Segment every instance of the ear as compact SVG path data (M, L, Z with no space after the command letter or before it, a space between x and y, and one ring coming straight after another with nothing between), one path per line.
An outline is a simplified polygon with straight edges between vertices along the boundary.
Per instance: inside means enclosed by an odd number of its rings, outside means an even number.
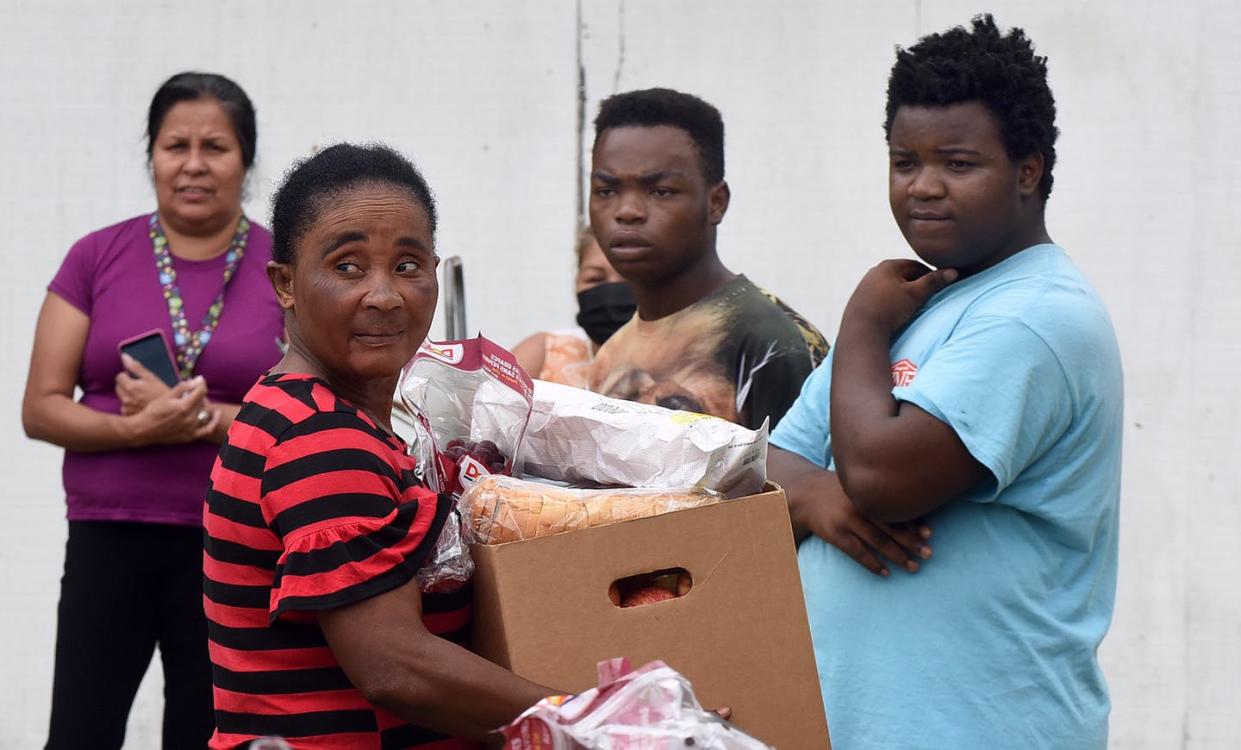
M267 275L276 295L278 302L283 310L287 311L292 309L294 305L293 280L293 270L290 264L269 261L266 266Z
M726 181L721 180L718 184L711 187L708 193L708 216L710 225L714 226L720 224L728 208L730 200L730 189Z
M1017 177L1019 192L1024 197L1037 197L1039 188L1045 165L1043 154L1038 151L1018 161L1017 166Z

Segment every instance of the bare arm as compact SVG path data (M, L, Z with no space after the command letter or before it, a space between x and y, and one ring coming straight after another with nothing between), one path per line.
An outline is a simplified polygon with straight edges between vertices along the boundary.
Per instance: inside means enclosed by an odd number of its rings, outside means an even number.
M421 596L416 579L400 588L345 607L320 613L319 622L334 655L353 684L374 704L410 722L454 736L483 739L541 699L557 692L529 681L427 631L421 621Z
M926 514L979 483L989 475L988 470L972 456L950 426L912 404L899 402L892 396L889 352L892 336L913 317L928 299L957 277L953 270L931 271L915 261L885 261L865 276L845 308L833 362L831 403L832 447L841 484L850 500L869 519L888 522L910 521Z
M202 380L182 383L137 413L129 416L114 415L94 410L75 401L73 396L90 326L89 318L58 295L49 293L40 312L22 408L23 427L28 436L80 452L106 451L162 443L187 442L205 437L217 428L216 419L201 426L196 418L205 401L206 387Z
M537 378L542 370L545 362L547 333L542 331L529 336L514 347L513 353L518 362L532 378Z
M809 534L814 534L847 554L861 565L877 575L890 575L882 557L914 573L919 569L918 559L930 558L932 551L926 540L931 537L931 528L920 522L913 524L889 524L868 520L851 503L835 473L819 467L795 453L772 446L767 457L768 477L782 486L785 490L795 534L799 541Z

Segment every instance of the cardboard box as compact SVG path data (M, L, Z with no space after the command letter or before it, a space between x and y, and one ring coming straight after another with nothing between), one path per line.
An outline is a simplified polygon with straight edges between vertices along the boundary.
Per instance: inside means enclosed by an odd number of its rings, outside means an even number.
M648 518L500 545L475 545L475 651L527 678L553 688L576 692L595 686L598 661L627 655L635 667L659 658L688 677L704 707L731 706L734 724L779 750L819 749L830 747L784 492L770 483L761 494ZM684 568L692 575L693 587L685 596L644 606L619 608L608 598L609 585L620 578L671 568Z

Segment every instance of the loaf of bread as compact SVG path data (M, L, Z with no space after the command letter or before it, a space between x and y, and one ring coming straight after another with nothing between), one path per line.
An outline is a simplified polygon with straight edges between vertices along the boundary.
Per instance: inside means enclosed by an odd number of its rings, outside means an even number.
M476 542L496 544L556 534L571 530L621 522L718 502L722 496L711 491L692 488L677 490L632 488L587 490L563 488L501 475L487 475L463 494L460 500L461 513L469 520Z

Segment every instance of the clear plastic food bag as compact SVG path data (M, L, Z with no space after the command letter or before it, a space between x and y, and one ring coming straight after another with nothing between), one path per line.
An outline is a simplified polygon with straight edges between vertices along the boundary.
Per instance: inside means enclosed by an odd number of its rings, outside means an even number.
M455 501L461 491L482 476L512 473L529 416L532 393L531 380L510 352L480 336L470 340L437 343L425 342L403 372L398 391L402 401L414 418L414 440L409 443L410 453L415 456L424 481L435 491L452 496L454 504L428 559L417 575L422 592L453 591L468 581L475 569L468 548L468 532Z
M621 658L599 663L599 685L576 696L555 696L542 700L501 730L507 750L685 750L688 746L700 750L772 750L767 746L700 706L688 679L660 661L651 662L636 670L631 670L628 660Z
M451 511L429 556L416 574L420 590L425 593L441 593L457 590L467 583L474 573L474 563L469 551L468 530L464 527L459 508L454 506Z
M489 544L496 544L555 534L576 529L616 523L719 502L723 498L717 493L694 487L675 489L619 488L595 489L573 489L505 476L483 477L461 496L459 507L472 532L471 541Z
M420 425L418 443L429 443L420 447L420 457L434 457L439 490L458 494L480 477L489 474L511 475L519 464L519 454L529 418L533 395L533 384L512 353L480 335L473 339L443 342L425 342L403 372L399 388L401 399Z

